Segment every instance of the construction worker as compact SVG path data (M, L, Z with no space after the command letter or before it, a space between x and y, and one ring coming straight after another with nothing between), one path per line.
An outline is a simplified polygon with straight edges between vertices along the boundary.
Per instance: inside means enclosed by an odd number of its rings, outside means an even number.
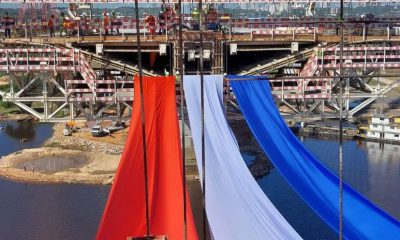
M155 37L155 33L156 23L155 17L150 14L149 13L145 19L145 23L147 24L147 28L149 33L150 36L151 34L152 39L156 38ZM147 38L148 39L149 39L149 35Z
M116 29L116 33L119 34L119 28L120 22L118 22L117 16L115 11L112 11L111 18L112 16L111 25L113 26L112 29L112 34L114 30L114 25Z
M165 27L167 32L169 31L174 23L174 19L176 14L172 6L167 5L164 13Z
M208 30L212 30L216 31L218 28L217 20L218 18L218 14L216 10L215 9L213 4L210 4L206 12L206 18L207 28Z
M159 22L159 35L160 35L164 33L165 33L165 22L166 16L164 15L166 15L165 11L161 10L159 14L158 20Z
M80 19L79 30L80 28L80 34L83 35L87 34L87 33L89 30L89 26L87 17L85 12L83 12Z
M48 21L48 25L50 36L51 37L55 37L54 24L54 14L51 14L51 15Z
M162 0L161 8L161 12L165 12L166 11L166 7L165 0Z
M103 26L105 33L106 37L107 36L109 32L108 33L109 21L109 17L105 9L103 16Z
M192 22L193 30L199 30L199 17L200 13L198 9L197 8L193 8L192 13Z
M2 26L4 26L5 32L5 38L11 38L11 27L13 24L13 20L12 18L8 16L8 12L5 12L5 14L2 20Z
M61 12L59 19L59 22L60 36L64 35L63 34L64 31L66 36L68 33L66 27L68 25L66 21L66 18L64 12Z

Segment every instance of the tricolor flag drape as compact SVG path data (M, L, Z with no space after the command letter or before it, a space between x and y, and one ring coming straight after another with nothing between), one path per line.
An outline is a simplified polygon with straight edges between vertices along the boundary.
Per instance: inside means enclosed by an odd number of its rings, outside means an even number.
M183 184L182 163L179 131L176 107L175 82L175 77L143 77L143 91L145 111L145 128L147 151L148 178L150 227L150 234L155 235L167 235L168 239L177 240L184 239L183 198ZM128 236L146 236L145 193L142 136L141 119L141 103L139 87L139 80L135 78L134 101L130 127L125 147L103 215L97 235L97 240L126 240ZM198 239L191 210L189 198L187 196L187 235L189 240Z

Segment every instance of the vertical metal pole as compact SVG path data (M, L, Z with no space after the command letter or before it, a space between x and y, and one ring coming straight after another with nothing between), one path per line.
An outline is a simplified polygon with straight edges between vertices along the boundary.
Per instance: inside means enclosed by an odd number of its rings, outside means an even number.
M43 88L43 92L42 90L43 98L44 115L44 121L48 122L48 106L47 83L47 77L42 71L41 75L43 79L42 78Z
M186 188L186 161L185 150L186 146L185 141L185 115L184 109L185 105L184 92L184 82L183 78L184 74L183 65L183 61L184 57L183 52L183 45L182 22L182 12L183 14L182 5L182 0L179 0L178 5L179 3L179 17L178 21L179 27L179 44L178 42L179 50L179 58L178 60L179 74L181 78L180 87L180 94L181 100L180 98L181 108L181 134L182 154L182 165L183 163L182 172L183 178L182 182L183 186L183 210L184 236L184 240L188 239L187 238L187 206L186 197L187 193Z
M78 34L77 32L78 38L78 44L80 41L80 29L81 23L79 19L78 22Z
M141 112L142 137L143 153L144 169L145 191L145 203L146 225L146 238L149 240L150 238L150 227L149 210L148 187L147 164L147 149L146 145L145 122L144 100L143 91L143 78L141 49L140 34L139 29L140 31L139 20L139 11L138 0L135 0L135 12L136 18L137 44L138 58L139 78L140 90Z
M25 40L27 40L28 36L27 23L26 18L25 20L24 30L25 34Z
M343 95L342 97L343 91L343 58L344 36L344 25L343 0L340 0L340 24L341 28L340 43L340 55L339 78L340 89L339 100L339 240L343 240L343 125L342 114L343 108Z
M200 70L201 92L201 119L202 125L201 123L202 155L202 176L203 198L203 239L206 240L207 238L207 225L206 202L206 182L205 175L206 177L205 170L206 172L205 151L205 121L204 114L205 116L204 109L204 77L203 70L204 72L203 57L203 23L202 21L203 15L202 0L200 0L199 3L199 22L200 52Z
M224 103L225 103L225 115L228 116L228 108L229 92L229 88L230 88L229 84L229 80L227 78L226 81L226 95ZM225 74L228 75L228 51L230 51L230 45L227 44L227 42L223 43L225 44Z

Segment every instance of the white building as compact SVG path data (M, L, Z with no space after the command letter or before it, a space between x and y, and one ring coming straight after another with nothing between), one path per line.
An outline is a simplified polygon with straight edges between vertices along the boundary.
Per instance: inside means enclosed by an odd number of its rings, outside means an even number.
M389 140L400 141L400 117L391 117L393 118L386 117L382 115L379 115L371 117L371 121L369 127L369 129L366 135L366 137L371 138L373 138L385 140Z

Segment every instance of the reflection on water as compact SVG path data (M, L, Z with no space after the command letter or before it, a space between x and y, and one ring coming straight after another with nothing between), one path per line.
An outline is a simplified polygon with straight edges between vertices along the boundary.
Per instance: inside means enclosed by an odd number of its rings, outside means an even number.
M0 124L6 128L0 131L0 157L20 150L26 148L32 148L40 146L46 140L52 135L52 124L34 124L30 122L1 121L0 120ZM26 143L21 144L20 141L23 138L27 139Z
M397 219L400 219L400 192L398 187L400 180L400 146L389 144L381 144L373 142L364 142L346 141L343 146L344 150L344 177L346 181L366 197L382 208ZM318 217L292 189L286 182L276 169L273 169L270 174L258 181L263 190L282 214L304 239L337 239L337 234ZM302 140L305 146L313 152L319 160L325 164L329 169L337 173L338 165L338 142L333 140L328 140L312 138L303 138ZM346 208L346 202L344 202L344 208Z
M400 189L399 185L400 181L400 145L382 144L375 142L367 142L362 145L367 150L368 160L368 168L369 172L368 181L370 186L366 195L371 197L377 204L392 214L398 219L400 219Z
M32 123L30 122L20 122L16 124L5 123L5 133L10 137L14 139L18 139L19 140L23 138L28 139L33 139L35 136L35 131Z
M44 173L49 173L57 171L61 171L66 170L72 168L79 168L83 166L87 163L87 159L83 156L73 156L57 157L48 156L33 160L27 162L23 162L17 165L17 168L24 169L28 171L32 170Z
M52 239L63 240L78 239L93 239L96 232L109 190L109 186L99 186L56 184L38 184L18 183L0 179L0 240L29 239L35 240ZM400 219L400 209L399 205L400 195L399 187L400 177L400 146L388 144L382 145L372 142L362 142L346 141L344 145L344 173L346 181L367 197L398 219ZM337 234L332 231L305 203L292 189L274 168L267 176L258 180L259 184L280 212L303 238L309 240L337 239ZM34 133L27 143L20 144L18 139L23 135L17 135L17 139L0 130L0 157L27 147L38 147L51 135L51 124L32 124ZM337 172L338 160L338 141L310 138L303 138L303 143L331 170ZM15 129L19 129L17 122L7 122ZM252 158L247 156L245 160L249 164Z
M109 190L109 186L103 186L56 184L39 184L17 183L0 179L0 189L1 193L0 202L0 240L7 240L25 239L34 240L75 240L94 239Z

